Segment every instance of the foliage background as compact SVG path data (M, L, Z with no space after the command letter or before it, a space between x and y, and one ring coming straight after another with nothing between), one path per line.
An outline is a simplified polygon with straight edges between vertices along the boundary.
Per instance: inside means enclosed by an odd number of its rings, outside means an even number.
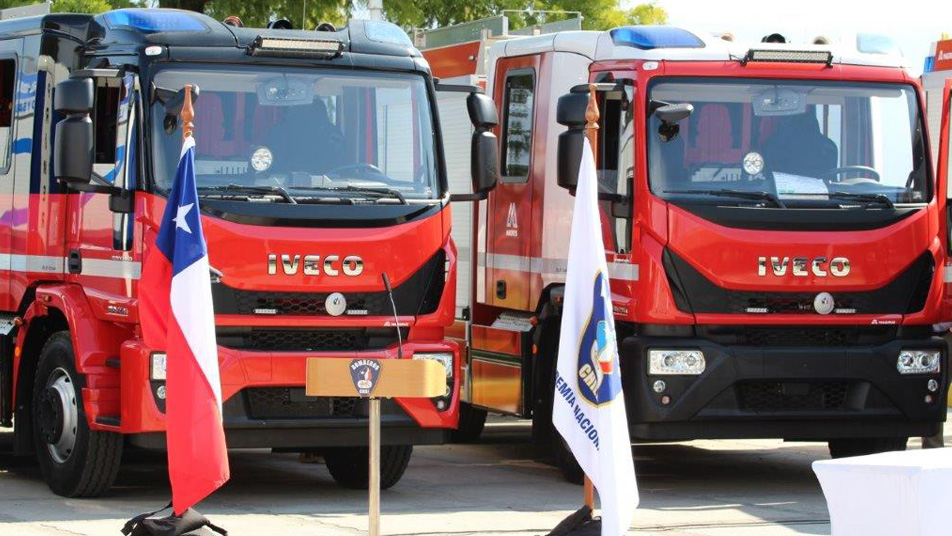
M407 29L443 26L503 14L504 10L513 10L521 13L507 13L512 28L566 18L570 15L540 13L545 11L580 12L583 18L583 28L601 30L627 24L660 24L666 22L667 15L663 8L653 3L641 4L629 9L620 8L618 0L384 0L384 12L387 19ZM277 18L287 18L298 28L313 28L325 20L340 26L355 12L367 11L367 0L54 0L53 12L98 13L111 9L136 6L186 9L205 13L219 20L230 15L238 15L246 26L260 27ZM0 0L0 8L34 4L35 0Z

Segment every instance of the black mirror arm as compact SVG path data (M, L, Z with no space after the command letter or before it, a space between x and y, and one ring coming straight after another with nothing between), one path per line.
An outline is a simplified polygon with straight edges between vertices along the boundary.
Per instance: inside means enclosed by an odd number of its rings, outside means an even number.
M134 191L122 188L109 184L100 183L96 184L88 183L64 183L68 189L79 192L88 193L98 193L110 195L109 206L111 212L118 213L134 213ZM101 181L101 177L95 176Z
M437 92L477 93L485 95L485 89L477 85L465 84L450 84L442 82L440 79L434 79L434 87Z
M480 192L469 194L450 194L449 200L451 203L456 202L471 202L485 200L488 196L489 190L485 190Z

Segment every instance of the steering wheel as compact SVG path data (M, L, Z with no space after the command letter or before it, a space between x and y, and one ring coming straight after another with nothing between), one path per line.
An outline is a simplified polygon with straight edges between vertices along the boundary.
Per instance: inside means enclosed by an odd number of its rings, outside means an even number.
M353 169L362 170L368 170L376 174L386 177L386 174L379 168L373 164L365 163L356 163L336 167L326 172L326 175L338 175L344 171Z
M824 177L831 177L834 175L838 175L851 172L861 172L868 173L875 181L880 181L880 175L878 171L872 167L861 165L851 165L849 166L843 166L832 169L824 173Z

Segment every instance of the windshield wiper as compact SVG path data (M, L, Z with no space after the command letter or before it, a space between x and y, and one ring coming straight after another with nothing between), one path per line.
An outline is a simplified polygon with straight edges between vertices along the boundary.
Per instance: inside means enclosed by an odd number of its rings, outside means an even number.
M855 193L839 191L829 192L828 197L831 199L839 198L840 199L854 200L867 203L867 206L874 203L878 203L891 209L895 208L895 205L889 197L881 193L877 194L865 193Z
M297 202L284 187L273 185L248 185L231 184L219 186L202 186L197 188L201 192L207 192L211 191L220 192L246 193L269 194L278 195L290 204L297 204Z
M786 209L787 207L779 197L773 193L761 191L747 191L727 189L712 189L708 190L698 189L688 189L686 190L665 190L664 193L703 195L741 198L768 201L778 208Z
M345 186L304 188L333 192L346 192L369 193L396 198L402 204L407 205L408 203L404 195L399 191L394 189L379 187L365 187L350 185Z

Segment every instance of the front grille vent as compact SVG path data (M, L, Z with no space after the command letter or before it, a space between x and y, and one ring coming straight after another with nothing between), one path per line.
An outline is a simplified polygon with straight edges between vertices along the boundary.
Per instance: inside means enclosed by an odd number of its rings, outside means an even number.
M724 325L720 326L698 326L697 331L699 337L723 345L734 346L783 347L824 346L833 347L871 345L882 345L896 338L897 327L888 325L878 326L761 326Z
M349 397L306 397L303 388L280 387L274 388L250 388L245 390L249 416L253 419L287 419L349 417L361 414L366 414L366 409L361 413L361 399Z
M850 387L850 383L845 381L799 382L762 381L743 381L736 385L737 395L740 409L746 411L765 412L844 409L847 404Z
M353 329L331 328L303 328L299 329L287 328L272 329L250 328L225 328L218 328L217 339L218 345L237 350L290 352L313 351L341 351L380 350L397 343L395 328L357 328ZM401 328L402 336L406 339L407 329Z

